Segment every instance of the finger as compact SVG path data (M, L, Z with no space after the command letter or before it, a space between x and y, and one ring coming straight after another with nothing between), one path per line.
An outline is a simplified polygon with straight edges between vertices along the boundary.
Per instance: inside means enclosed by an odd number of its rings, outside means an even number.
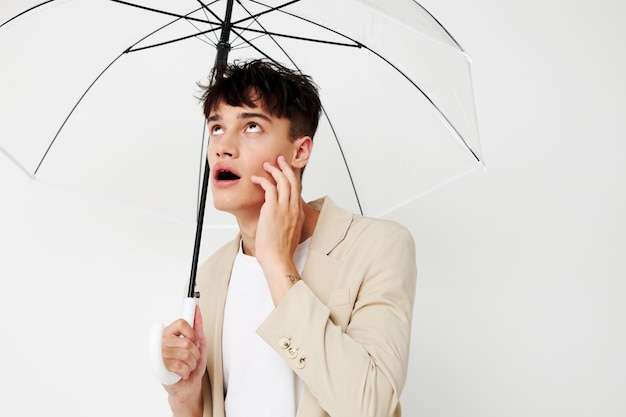
M196 306L194 321L194 330L196 334L197 338L197 342L196 343L198 347L206 345L206 338L204 333L203 324L203 320L200 308Z
M290 200L290 204L299 204L299 182L292 167L287 162L284 156L280 155L277 160L278 165L289 184L290 188L290 194L289 192Z
M164 354L167 350L167 357L171 359L186 360L191 357L196 360L200 357L199 350L195 342L191 338L175 337L169 336L171 337L163 337L162 343Z
M195 341L195 334L193 330L187 321L181 318L177 320L168 326L164 330L164 335L169 335L177 337L184 337Z
M278 197L276 186L273 184L266 178L258 176L252 176L251 179L252 182L260 186L264 190L265 194L265 202L276 202Z
M194 348L185 349L165 348L163 350L163 360L167 368L173 370L184 370L188 368L190 372L196 368L199 358L199 352L194 344Z
M199 349L196 344L198 338L196 332L191 327L187 321L183 319L179 319L174 322L164 329L162 341L162 355L167 368L178 373L184 377L187 372L194 369L200 355Z
M163 357L163 362L166 369L170 372L176 373L183 379L188 379L190 375L195 369L197 365L196 363L189 363L184 361L167 358Z
M164 364L168 370L178 373L181 377L186 378L196 368L200 358L200 352L198 348L190 339L182 338L168 338L163 340L163 347L162 352Z
M284 205L289 203L291 194L291 186L290 182L284 172L284 170L282 167L276 166L266 162L264 165L264 169L271 175L275 182L277 191L278 199L279 204ZM278 159L282 158L282 156L279 156Z
M195 318L195 324L194 328L196 331L198 342L197 344L199 349L200 357L198 358L197 371L203 374L206 367L207 359L207 351L208 349L205 335L203 325L203 320L200 308L197 306Z

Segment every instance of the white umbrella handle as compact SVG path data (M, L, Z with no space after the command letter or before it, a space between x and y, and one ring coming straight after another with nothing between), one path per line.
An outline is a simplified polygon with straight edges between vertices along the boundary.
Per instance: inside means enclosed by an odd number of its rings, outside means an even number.
M173 372L167 370L164 364L162 356L162 339L164 327L163 323L154 323L152 327L149 349L151 366L156 377L163 384L168 385L172 385L178 382L181 378L181 376ZM184 301L182 318L184 319L193 327L194 323L195 311L197 302L197 298L193 297L187 297Z

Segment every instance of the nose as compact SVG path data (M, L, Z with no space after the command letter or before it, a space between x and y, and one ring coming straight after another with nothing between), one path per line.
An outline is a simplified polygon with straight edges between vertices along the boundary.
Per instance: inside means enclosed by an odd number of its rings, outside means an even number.
M215 157L222 158L227 157L232 158L236 158L238 155L236 140L237 142L236 135L225 132L220 135L209 136L208 153L210 158L213 154Z

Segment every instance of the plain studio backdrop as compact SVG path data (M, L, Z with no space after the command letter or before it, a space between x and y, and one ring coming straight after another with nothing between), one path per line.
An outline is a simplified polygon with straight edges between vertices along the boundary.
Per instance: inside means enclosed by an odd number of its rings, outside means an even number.
M626 84L625 3L617 0L567 1L428 0L421 3L445 26L473 58L473 75L482 146L488 169L463 178L395 213L392 217L408 226L416 238L419 271L409 376L402 398L405 416L626 416ZM153 321L169 322L178 316L191 256L193 228L32 184L0 153L0 278L1 331L0 416L170 416L165 394L149 368L146 354L149 329ZM205 254L232 234L232 230L207 234ZM406 130L420 129L407 119ZM392 173L400 183L402 173Z

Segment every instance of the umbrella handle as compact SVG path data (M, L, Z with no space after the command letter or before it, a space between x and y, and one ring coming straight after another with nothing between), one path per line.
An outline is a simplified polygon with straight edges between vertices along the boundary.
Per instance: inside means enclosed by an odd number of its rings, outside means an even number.
M155 375L160 382L165 385L172 385L178 382L181 378L181 376L166 369L162 357L162 338L164 327L163 323L154 323L152 327L149 348L151 366ZM193 327L194 323L195 311L197 302L197 298L193 297L188 297L184 300L182 317Z

